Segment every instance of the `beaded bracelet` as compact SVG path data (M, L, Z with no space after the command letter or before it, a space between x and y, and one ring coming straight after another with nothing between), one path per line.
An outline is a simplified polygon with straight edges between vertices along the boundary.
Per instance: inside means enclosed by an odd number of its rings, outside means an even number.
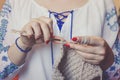
M29 48L25 50L20 47L17 42L20 37L18 37L15 41L15 43L17 47L20 51L24 53L28 53L32 48Z

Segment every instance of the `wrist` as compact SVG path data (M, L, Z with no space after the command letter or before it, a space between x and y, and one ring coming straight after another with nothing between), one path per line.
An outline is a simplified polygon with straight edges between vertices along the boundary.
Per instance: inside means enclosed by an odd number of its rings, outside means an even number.
M25 44L21 41L20 37L18 37L15 42L16 46L20 51L24 53L28 53L32 48L33 47Z
M32 48L32 45L27 44L22 41L21 36L18 40L18 44L20 44L24 49L31 48Z

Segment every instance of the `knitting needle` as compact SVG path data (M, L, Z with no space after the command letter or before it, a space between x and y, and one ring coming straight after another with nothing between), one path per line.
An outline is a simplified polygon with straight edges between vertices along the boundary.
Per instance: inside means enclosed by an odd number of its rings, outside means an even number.
M58 41L58 44L63 44L67 43L66 40L58 39L54 38L49 39L52 41Z
M66 42L66 40L58 39L54 38L50 38L50 41L58 41L60 45L61 44L65 44ZM13 33L18 33L24 36L26 36L25 32L13 29L12 30ZM43 37L44 36L40 37L43 38Z
M12 29L12 32L15 33L22 34L20 35L26 36L24 31L23 31Z

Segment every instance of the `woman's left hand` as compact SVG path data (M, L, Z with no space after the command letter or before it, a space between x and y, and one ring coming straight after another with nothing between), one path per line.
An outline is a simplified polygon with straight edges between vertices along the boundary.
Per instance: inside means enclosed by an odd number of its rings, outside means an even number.
M114 58L112 50L109 46L105 40L99 37L93 36L83 36L81 37L76 37L72 38L73 42L73 43L70 42L69 44L69 42L64 45L65 46L72 48L77 50L78 52L83 58L86 62L93 64L100 64L100 65L104 71L106 69L111 65L112 65L112 64L114 60Z

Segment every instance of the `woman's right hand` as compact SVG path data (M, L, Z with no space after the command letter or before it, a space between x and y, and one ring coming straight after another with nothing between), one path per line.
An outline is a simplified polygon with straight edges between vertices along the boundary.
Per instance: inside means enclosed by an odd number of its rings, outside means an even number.
M26 55L28 54L26 54L33 46L33 45L41 42L44 43L44 41L47 45L48 43L49 42L51 37L52 37L53 33L53 28L52 30L53 23L51 19L46 17L39 17L41 18L34 19L29 22L29 23L24 26L20 32L21 34L20 38L16 39L16 44L14 44L11 46L10 47L8 53L10 59L14 64L18 65L22 65L25 61ZM23 53L25 54L20 54Z
M44 43L44 41L47 45L48 43L50 40L50 39L53 35L53 30L52 25L53 27L53 23L52 19L51 19L47 17L41 17L39 18L31 20L28 24L27 24L23 27L21 35L19 40L25 45L29 47L32 47L34 44L39 43Z

